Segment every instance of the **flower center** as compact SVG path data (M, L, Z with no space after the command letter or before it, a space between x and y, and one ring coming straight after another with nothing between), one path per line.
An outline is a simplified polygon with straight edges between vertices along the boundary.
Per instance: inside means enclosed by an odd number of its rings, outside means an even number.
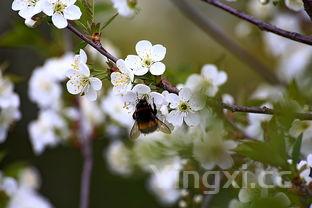
M36 6L36 3L40 0L26 0L27 5L28 7L32 6L32 7Z
M135 8L137 4L137 0L127 0L127 5L128 3L129 8L134 9Z
M187 103L186 102L182 102L179 106L179 110L183 112L184 112L188 111L189 107Z
M128 76L121 73L120 72L120 76L116 79L116 85L119 86L127 84L129 81L129 77Z
M150 67L152 63L152 60L148 57L146 57L143 61L143 66L146 67Z
M58 3L57 1L54 5L54 9L55 13L63 13L64 9L65 11L66 5L63 3L58 1Z

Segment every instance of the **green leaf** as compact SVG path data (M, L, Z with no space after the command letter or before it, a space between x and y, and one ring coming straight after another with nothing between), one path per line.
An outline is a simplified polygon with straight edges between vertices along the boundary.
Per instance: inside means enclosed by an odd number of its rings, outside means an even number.
M296 140L293 146L292 151L292 156L293 164L297 164L299 162L300 158L300 151L302 143L303 134L300 134L298 138Z
M89 32L91 35L91 26L94 21L94 13L93 0L91 2L87 0L78 0L77 3L77 4L81 10L82 14L82 15L78 22L81 22L78 24L83 25L84 29L87 29L86 33L87 32Z
M285 158L276 152L274 148L269 144L264 142L256 141L246 141L239 145L236 149L237 153L250 158L254 160L259 161L265 164L273 165L273 166L286 168L287 167L286 158Z
M238 146L237 151L240 154L248 157L254 160L262 162L271 165L279 167L288 168L288 164L287 161L288 157L286 147L286 143L285 138L286 140L285 130L283 126L278 122L277 117L273 117L270 122L264 123L265 140L264 142L260 141L249 141L245 142Z
M114 21L112 20L116 20L114 19L120 14L117 13L115 14L102 26L100 30L101 32L108 26Z
M96 3L95 6L95 15L102 13L106 12L105 13L111 10L112 10L112 8L111 4L104 2L99 2L101 3Z
M21 171L26 168L28 164L26 163L28 162L17 162L12 164L11 163L8 167L7 166L4 170L5 175L8 176L15 178L18 178Z
M1 151L0 154L0 162L4 159L7 154L7 152L5 151Z
M39 30L33 29L31 29L20 23L16 23L15 27L11 30L4 34L0 36L0 47L30 47L39 51L41 51L41 53L48 51L47 48L48 42L43 38L43 34L40 33Z

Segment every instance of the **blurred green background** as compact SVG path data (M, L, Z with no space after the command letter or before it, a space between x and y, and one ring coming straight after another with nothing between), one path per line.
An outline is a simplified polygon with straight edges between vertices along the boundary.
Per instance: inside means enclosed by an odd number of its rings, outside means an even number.
M21 98L21 104L22 120L16 124L10 133L5 143L0 145L0 150L7 150L7 155L1 163L1 169L14 162L25 162L38 168L42 177L42 186L41 191L52 203L55 207L60 208L78 207L80 186L80 177L82 166L82 160L79 150L71 147L61 146L46 150L40 157L35 157L28 137L27 126L30 121L37 118L37 110L35 105L29 101L27 92L28 86L27 81L35 67L43 64L48 55L62 55L62 43L54 42L55 36L62 36L66 31L52 29L47 25L42 25L38 28L29 30L41 33L48 40L45 44L50 47L53 45L54 49L48 52L43 49L34 50L30 47L7 47L3 37L18 35L20 28L26 28L17 13L11 10L11 0L0 0L0 63L6 62L8 66L6 73L14 74L24 79L16 85L16 90ZM134 52L134 47L136 42L143 39L149 40L153 43L163 44L167 49L167 55L165 61L168 69L166 74L176 83L183 83L188 75L200 71L202 65L208 63L215 63L229 74L229 80L223 90L236 96L248 95L262 79L248 67L209 37L180 13L169 0L139 0L140 12L133 18L129 19L118 17L104 32L102 37L111 41L121 52L123 57ZM144 177L127 179L112 175L108 170L103 155L103 151L109 142L109 138L99 138L94 143L94 166L92 178L91 197L91 208L110 207L147 207L152 208L161 206L156 200L154 196L147 191ZM223 28L225 33L245 46L254 54L265 62L270 62L264 54L259 33L255 33L246 40L238 40L235 36L233 30L238 20L220 11L193 0L193 4L198 4L202 11L218 25ZM36 38L32 39L28 36L21 37L21 42L31 45ZM108 14L97 18L106 22ZM14 29L18 24L19 29Z

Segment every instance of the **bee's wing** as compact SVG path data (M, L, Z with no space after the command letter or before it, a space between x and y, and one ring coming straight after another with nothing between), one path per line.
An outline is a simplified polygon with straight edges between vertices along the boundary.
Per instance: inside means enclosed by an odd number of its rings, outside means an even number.
M171 131L169 127L164 123L160 120L158 119L157 118L158 128L159 130L164 133L169 134L171 133Z
M137 122L135 122L130 132L130 138L133 140L137 139L139 137L140 133Z

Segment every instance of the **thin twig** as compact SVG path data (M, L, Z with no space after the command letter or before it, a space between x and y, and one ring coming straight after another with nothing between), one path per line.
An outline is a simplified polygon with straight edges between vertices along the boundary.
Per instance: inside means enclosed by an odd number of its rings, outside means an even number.
M221 103L222 108L225 109L229 110L233 112L240 112L249 113L262 114L273 115L277 115L280 113L273 111L275 110L265 107L246 106L243 106L232 104ZM295 113L294 116L294 118L301 120L312 120L312 113Z
M81 177L81 181L80 202L80 208L87 208L89 207L90 199L90 189L92 170L93 165L92 146L92 132L89 131L86 126L86 119L84 116L82 108L80 103L81 99L77 100L78 106L80 110L79 127L79 137L81 146L81 150L83 158L83 168Z
M230 52L239 59L248 65L250 69L254 70L258 74L264 78L269 83L274 85L279 84L284 84L276 76L273 72L273 70L267 67L254 56L245 49L235 42L227 35L211 20L207 16L202 14L197 7L190 3L185 0L171 0L181 12L189 19L207 34Z
M288 31L280 28L256 18L243 12L229 6L220 2L219 0L200 0L202 1L225 11L233 15L250 23L256 26L261 30L273 33L275 34L297 42L303 43L308 45L312 45L312 36L305 35L295 32Z
M80 208L88 208L89 206L90 188L92 169L93 165L92 148L92 143L90 138L86 138L84 142L82 142L82 152L84 161L82 174L81 177L81 183L80 202Z
M272 109L265 107L254 107L242 106L233 104L229 104L223 103L221 101L220 105L223 109L227 109L233 112L255 113L262 114L277 115L275 114L279 114ZM71 25L70 26L69 24L68 29L73 32L80 38L85 41L90 45L100 52L103 55L115 63L118 59L105 50L101 45L98 45L94 43L83 34ZM178 94L179 90L176 87L167 80L163 79L162 78L158 86L161 87L169 92ZM295 113L294 117L301 120L312 120L312 113Z

